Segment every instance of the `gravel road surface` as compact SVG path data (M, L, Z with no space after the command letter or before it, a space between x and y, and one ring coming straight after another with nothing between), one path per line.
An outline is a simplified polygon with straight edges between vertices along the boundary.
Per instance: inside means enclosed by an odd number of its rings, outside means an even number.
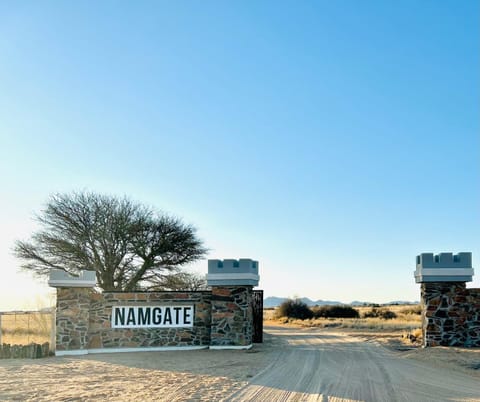
M348 401L411 402L470 401L480 401L480 383L478 379L463 372L440 366L436 367L432 363L416 361L402 357L402 352L391 351L372 341L367 341L344 334L327 332L316 329L274 328L270 327L266 330L278 344L271 363L228 400L233 401L316 401L327 402Z

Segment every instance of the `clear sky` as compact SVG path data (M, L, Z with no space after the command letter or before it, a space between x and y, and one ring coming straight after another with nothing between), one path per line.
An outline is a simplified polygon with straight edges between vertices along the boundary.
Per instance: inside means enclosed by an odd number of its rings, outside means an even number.
M0 2L0 311L36 305L48 288L17 272L20 264L10 253L15 239L26 239L36 227L32 219L52 193L85 189L129 197L180 216L196 226L210 251L209 258L252 258L260 261L261 286L267 296L305 296L315 299L385 302L393 300L419 300L419 287L413 279L415 256L421 252L472 251L477 271L480 252L480 1L336 1L232 1L162 2L92 1L78 2L44 1ZM202 260L192 268L205 274L208 263ZM480 270L472 286L480 287Z

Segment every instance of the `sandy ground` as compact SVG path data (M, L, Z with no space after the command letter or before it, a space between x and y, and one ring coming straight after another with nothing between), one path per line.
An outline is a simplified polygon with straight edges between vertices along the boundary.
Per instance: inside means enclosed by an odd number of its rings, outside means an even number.
M25 401L73 401L96 400L129 401L215 401L224 400L235 391L246 385L248 380L268 363L268 355L273 346L266 343L248 351L217 351L207 350L164 352L148 352L88 355L75 357L56 357L34 360L0 360L0 400Z
M282 327L266 327L265 342L248 351L213 351L209 350L170 352L102 354L73 357L62 357L33 360L0 360L0 400L49 401L111 400L120 401L198 401L251 400L265 401L286 400L349 401L361 400L376 401L480 401L480 368L480 349L444 348L412 349L390 345L382 337L315 329L305 329Z
M435 352L429 350L420 356L415 356L415 351L402 352L383 347L377 340L316 328L291 328L278 326L269 330L282 345L276 349L274 357L270 365L251 380L248 385L235 393L229 400L238 401L318 401L322 402L379 401L402 402L480 401L480 377L464 370L460 371L432 357Z

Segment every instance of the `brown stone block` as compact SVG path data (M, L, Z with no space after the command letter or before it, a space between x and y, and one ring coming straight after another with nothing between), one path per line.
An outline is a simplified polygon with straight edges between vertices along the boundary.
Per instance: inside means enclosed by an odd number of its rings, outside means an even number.
M163 295L160 293L157 292L153 293L149 293L149 300L152 301L156 301L164 299Z
M227 318L230 318L234 316L234 314L233 312L226 311L224 312L213 313L212 315L212 317L215 321L216 320Z
M92 292L91 299L93 301L99 301L103 299L103 295L99 293L95 293L97 292L93 293Z
M133 293L116 293L115 295L115 299L120 300L126 300L135 301L135 294Z
M436 296L438 297L435 297L428 301L429 308L431 306L438 306L440 303L440 297Z
M231 291L227 288L223 288L213 287L212 290L212 295L217 296L231 296Z
M90 337L88 345L88 348L93 348L91 349L98 348L96 349L104 347L103 346L101 338L99 335L95 335Z

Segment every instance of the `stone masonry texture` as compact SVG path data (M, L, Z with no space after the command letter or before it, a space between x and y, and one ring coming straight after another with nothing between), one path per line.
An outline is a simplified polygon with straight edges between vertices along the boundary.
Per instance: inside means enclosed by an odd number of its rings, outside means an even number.
M208 346L210 342L211 310L211 292L141 292L129 293L111 292L97 293L91 289L79 288L59 288L57 292L57 308L56 323L57 327L56 342L56 351L105 348L140 347L171 346ZM111 328L111 321L112 307L116 305L128 306L157 305L174 305L194 305L195 310L194 321L194 326L189 328Z
M176 346L208 346L210 342L211 302L210 292L150 292L122 293L107 292L92 295L90 309L88 349L104 348ZM189 328L111 328L111 319L112 307L116 305L131 306L154 305L191 305L195 306L194 326Z
M211 346L246 346L252 344L253 326L252 293L253 291L251 286L225 287L212 287L212 305Z
M480 289L466 288L465 282L439 282L437 283L422 283L421 287L422 317L422 329L424 342L424 346L457 346L476 347L480 346Z
M253 327L252 286L233 286L229 287L212 287L212 291L188 292L108 292L98 293L91 289L83 288L57 288L57 308L56 323L57 327L56 342L57 351L112 348L207 346L247 346L251 344ZM194 305L194 326L187 328L112 328L110 324L113 306L154 306L156 305Z
M89 312L92 293L92 290L88 288L58 288L57 293L56 332L56 350L80 350L85 349L87 345L89 322Z

